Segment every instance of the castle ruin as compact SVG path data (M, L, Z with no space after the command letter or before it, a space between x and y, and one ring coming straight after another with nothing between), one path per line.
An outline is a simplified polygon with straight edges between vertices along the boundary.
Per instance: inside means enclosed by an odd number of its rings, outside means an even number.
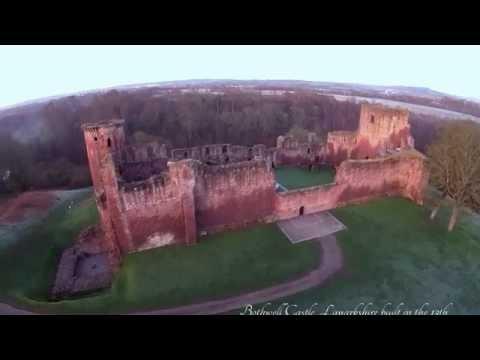
M62 254L52 294L53 299L99 288L108 287L124 256L129 253L174 244L190 245L200 241L202 235L245 226L257 222L273 222L384 196L402 196L419 204L423 203L423 192L428 180L424 156L415 150L408 120L408 111L363 103L357 132L337 131L329 133L325 144L312 133L304 144L289 136L280 136L274 149L259 144L251 147L226 144L219 144L169 150L164 144L127 145L123 120L113 120L83 126L89 164L100 221L98 226L85 230L74 245ZM280 192L276 190L274 168L283 165L312 167L327 164L336 167L335 181L330 184Z

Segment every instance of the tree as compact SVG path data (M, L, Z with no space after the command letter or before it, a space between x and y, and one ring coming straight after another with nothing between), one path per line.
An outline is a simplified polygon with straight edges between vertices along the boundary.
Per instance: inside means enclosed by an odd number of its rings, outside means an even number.
M308 134L309 134L308 130L305 129L297 125L295 125L288 131L287 136L291 136L295 139L300 142L306 142L308 139Z
M32 155L27 145L21 143L9 135L0 135L0 179L5 182L4 186L7 192L25 191L30 187L34 176L32 173L29 165L32 163Z
M465 206L477 210L480 206L480 125L474 123L470 121L462 121L460 122L450 123L441 128L435 141L428 147L427 152L429 157L430 177L431 183L441 192L442 196L448 199L453 203L451 216L448 226L449 232L453 229L457 221L460 208ZM433 218L438 210L438 204L433 211L431 217Z

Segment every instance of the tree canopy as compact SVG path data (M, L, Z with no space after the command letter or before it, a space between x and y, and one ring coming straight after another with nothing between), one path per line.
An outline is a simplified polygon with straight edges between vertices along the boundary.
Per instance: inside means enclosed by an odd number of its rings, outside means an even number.
M451 122L441 128L436 139L427 149L427 155L429 156L430 176L431 183L441 192L443 196L453 201L452 215L448 227L451 232L457 220L459 208L466 206L478 210L480 207L480 125L470 121L461 121L459 122Z

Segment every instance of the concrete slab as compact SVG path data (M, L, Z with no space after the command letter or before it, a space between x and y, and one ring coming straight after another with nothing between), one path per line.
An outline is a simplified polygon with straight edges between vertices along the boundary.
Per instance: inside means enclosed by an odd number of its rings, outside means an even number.
M326 211L312 214L303 215L290 219L278 221L277 224L280 229L293 244L300 242L324 237L335 233L342 230L346 229L346 226L328 212Z

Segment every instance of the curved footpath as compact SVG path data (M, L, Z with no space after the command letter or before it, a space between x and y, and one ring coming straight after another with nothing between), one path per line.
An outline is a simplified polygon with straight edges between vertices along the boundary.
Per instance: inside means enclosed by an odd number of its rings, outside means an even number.
M15 308L7 304L1 303L0 304L0 315L35 315L35 313L33 313L23 310Z
M256 304L270 301L297 293L322 284L327 279L342 268L343 262L342 253L333 234L320 239L312 240L319 243L321 250L321 258L319 266L315 269L298 279L282 284L230 298L197 304L162 310L157 310L146 312L138 312L133 314L140 315L196 315L219 314L242 308L247 304Z
M321 257L319 266L315 269L298 279L290 281L286 283L274 286L242 295L225 299L167 309L129 313L132 315L198 315L219 314L242 308L247 304L256 304L270 301L297 293L322 284L326 280L332 275L341 269L343 262L342 252L338 245L334 235L330 235L323 238L315 240L319 244L321 251ZM21 315L34 314L27 311L17 309L9 305L0 303L0 314L13 315Z

